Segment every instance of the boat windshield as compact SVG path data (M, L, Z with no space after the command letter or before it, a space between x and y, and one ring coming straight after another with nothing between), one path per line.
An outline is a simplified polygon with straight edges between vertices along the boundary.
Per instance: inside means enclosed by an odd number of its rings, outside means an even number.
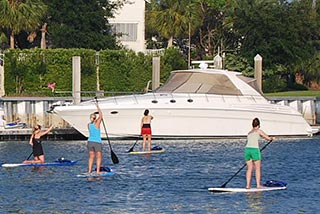
M217 74L199 73L191 72L185 71L187 72L179 72L173 73L167 82L162 86L156 90L156 92L163 93L189 93L210 94L233 95L242 95L241 91L234 85L228 77L222 74Z

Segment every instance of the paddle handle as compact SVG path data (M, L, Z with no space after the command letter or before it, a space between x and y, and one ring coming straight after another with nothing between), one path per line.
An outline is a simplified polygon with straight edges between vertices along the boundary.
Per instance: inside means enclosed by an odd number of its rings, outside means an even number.
M33 153L32 151L26 160L29 160L30 158L33 154Z

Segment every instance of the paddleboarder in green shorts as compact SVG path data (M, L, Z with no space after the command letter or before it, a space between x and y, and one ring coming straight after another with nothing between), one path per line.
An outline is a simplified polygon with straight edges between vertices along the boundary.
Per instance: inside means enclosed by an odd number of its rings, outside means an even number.
M245 149L245 160L247 165L246 180L246 188L251 188L251 184L252 172L254 168L255 170L256 182L257 188L261 188L261 153L259 147L259 140L261 137L266 139L270 141L276 139L273 137L268 136L265 132L260 129L260 122L258 118L254 118L252 122L252 130L248 133L247 138L247 143Z

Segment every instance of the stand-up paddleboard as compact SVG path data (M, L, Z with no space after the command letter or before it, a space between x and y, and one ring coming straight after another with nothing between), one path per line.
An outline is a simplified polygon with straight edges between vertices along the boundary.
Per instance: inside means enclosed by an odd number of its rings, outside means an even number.
M16 163L6 163L1 165L1 167L9 168L18 167L37 167L44 166L48 167L59 166L70 166L74 165L79 161L75 160L72 160L74 161L68 161L62 162L56 161L58 162L39 163L32 164Z
M133 154L137 155L141 154L139 155L148 154L154 154L161 153L165 152L165 149L160 149L162 150L158 150L144 151L135 151L129 152L129 154Z
M147 154L156 154L165 152L165 149L162 148L158 146L153 147L150 151L132 151L128 153L131 154L140 155Z
M209 188L207 189L211 192L248 192L246 193L253 192L271 191L274 190L285 190L287 185L287 183L282 181L272 180L268 180L263 184L262 188L248 188L250 189L244 188L224 188L226 187Z
M247 193L254 192L270 191L275 190L284 190L288 187L285 186L283 187L270 187L254 188L247 189L245 188L223 188L219 187L215 188L209 188L207 189L211 192L243 192Z
M77 175L77 177L82 178L89 178L104 177L113 176L115 174L112 170L108 172L103 172L99 173L99 174L95 172L91 173L82 173Z

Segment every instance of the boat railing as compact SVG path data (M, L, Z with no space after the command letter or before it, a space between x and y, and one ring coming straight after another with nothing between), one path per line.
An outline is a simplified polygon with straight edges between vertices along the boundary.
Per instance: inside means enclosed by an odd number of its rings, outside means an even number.
M227 102L233 99L237 99L238 102L244 102L250 100L256 103L262 100L266 100L265 98L258 95L220 95L210 96L207 94L181 93L160 93L152 91L147 93L139 92L129 92L99 91L83 91L79 92L73 92L76 93L81 93L81 100L86 101L94 98L92 97L105 98L111 98L116 105L120 105L122 99L123 100L129 101L127 96L130 95L132 96L132 100L134 104L138 104L143 101L138 97L144 93L144 102L149 94L152 103L159 103L161 99L162 101L164 96L168 97L170 103L176 103L177 99L181 100L181 95L183 94L187 97L186 101L190 103L196 101L194 100L199 100L204 99L205 102L214 102L218 100L225 102ZM70 91L55 91L56 97L61 96L66 98L68 94L71 98L73 93Z

